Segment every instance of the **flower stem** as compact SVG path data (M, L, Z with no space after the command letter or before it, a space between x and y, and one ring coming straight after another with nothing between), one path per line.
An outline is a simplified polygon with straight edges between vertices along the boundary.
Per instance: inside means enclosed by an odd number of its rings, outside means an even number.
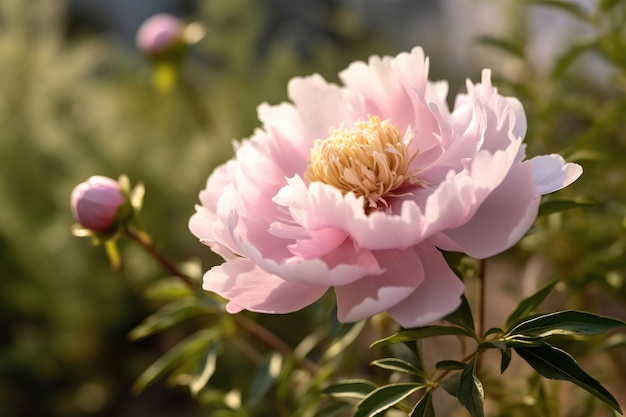
M235 314L231 316L237 325L265 345L279 352L286 354L293 354L293 349L285 342L273 333L251 320L240 314ZM141 245L171 274L182 280L185 284L193 290L197 290L198 286L193 279L188 276L181 271L172 263L153 245L151 240L147 234L129 227L124 230L126 235L137 242ZM296 358L296 362L301 368L305 369L314 374L318 371L318 366L314 363L305 358Z
M479 265L477 280L477 316L477 334L479 338L482 338L485 330L485 309L486 301L485 303L486 293L485 277L486 275L486 260L481 258Z
M172 263L155 247L147 234L129 227L125 228L125 234L133 240L137 241L140 244L166 269L169 273L183 281L188 286L193 289L197 289L197 286L192 279L183 273Z

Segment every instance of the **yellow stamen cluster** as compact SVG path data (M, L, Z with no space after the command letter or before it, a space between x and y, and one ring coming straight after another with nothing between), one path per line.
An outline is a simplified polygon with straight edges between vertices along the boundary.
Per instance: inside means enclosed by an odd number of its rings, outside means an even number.
M357 122L351 129L331 129L329 139L317 140L310 154L310 161L304 176L309 182L319 181L337 188L345 194L351 192L365 197L365 210L369 212L376 209L380 203L387 205L384 196L395 196L391 192L407 181L414 182L411 178L412 172L408 172L410 163L417 153L409 157L407 147L398 129L386 121L380 121L376 116L368 116L368 120Z

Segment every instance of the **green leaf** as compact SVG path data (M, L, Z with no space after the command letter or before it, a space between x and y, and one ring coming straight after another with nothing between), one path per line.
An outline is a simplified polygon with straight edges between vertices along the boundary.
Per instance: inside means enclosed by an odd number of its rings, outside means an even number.
M467 409L471 416L476 417L483 417L484 415L483 407L484 397L484 392L482 384L476 376L476 362L477 356L473 356L475 357L466 365L459 378L458 397L460 403Z
M510 328L519 322L520 320L525 318L535 310L547 297L558 281L556 279L545 284L528 297L522 300L505 321L505 328L507 332Z
M508 367L511 361L512 357L512 355L511 348L507 346L507 348L503 350L501 350L501 365L500 370L502 375Z
M461 297L461 303L459 307L455 311L443 318L451 323L461 327L465 329L469 332L475 334L474 321L471 309L467 299L464 294Z
M529 319L520 323L508 332L504 337L505 342L512 341L521 341L538 340L557 335L562 336L576 336L595 335L603 333L616 327L626 326L626 323L620 320L608 317L601 316L590 313L573 310L568 310L553 313L543 314Z
M499 38L487 35L477 37L477 42L483 45L491 46L506 52L521 59L524 59L525 54L523 45L518 41Z
M219 347L219 343L212 342L205 351L201 359L198 363L198 366L196 371L191 377L188 385L191 393L194 397L197 397L199 392L204 388L214 373L215 372Z
M376 389L376 385L368 380L358 379L354 379L350 380L343 380L332 383L325 388L324 388L322 392L327 395L340 398L351 398L362 399Z
M249 411L262 399L275 383L281 371L283 359L281 353L275 352L266 357L258 368L250 385L250 395L247 400L246 407Z
M388 337L379 340L373 343L370 348L383 346L417 340L436 336L451 335L463 336L475 338L474 334L466 329L453 326L442 326L434 325L413 329L400 331Z
M172 301L193 295L193 291L184 283L179 279L175 277L167 277L156 282L145 289L145 297L152 300L167 301Z
M189 318L214 311L213 309L193 298L185 298L169 303L156 312L149 316L139 325L132 330L128 336L131 340L135 341L153 334L164 330Z
M324 353L321 362L327 362L344 352L347 347L359 336L367 322L366 320L362 320L362 321L342 326L342 330L337 337L338 338L333 339L333 343L329 347Z
M460 377L461 373L457 373L439 381L438 385L442 387L447 393L456 398L458 398L459 386Z
M529 4L534 4L541 5L554 8L557 8L570 14L573 16L585 21L589 20L589 16L587 12L580 6L572 2L568 2L560 0L526 0L525 2Z
M398 358L384 358L371 362L372 365L377 366L381 368L393 371L407 373L424 378L428 377L424 372L412 364L408 362Z
M557 200L551 200L543 201L540 205L538 212L538 216L551 214L560 212L571 209L577 208L590 207L595 205L595 203L587 201L583 201L567 200L561 199Z
M411 412L409 417L435 417L435 413L432 401L432 394L429 390L417 403Z
M170 350L158 359L141 374L133 386L133 390L138 393L142 391L158 379L174 368L178 364L185 359L193 356L197 354L216 338L216 332L209 330L202 330L184 339L176 345Z
M381 414L391 407L400 402L412 394L422 389L426 388L426 385L415 383L398 383L384 386L376 389L372 392L358 404L354 417L373 417Z
M315 417L337 417L341 415L353 406L350 403L341 401L331 401L315 411Z
M616 399L597 381L580 368L576 362L567 352L547 344L537 346L517 347L513 348L520 356L542 376L549 379L570 381L587 391L610 406L621 414L622 412Z
M453 360L445 360L438 362L435 366L436 370L457 370L464 369L466 365L464 362L461 362Z
M551 76L554 80L561 78L575 60L580 57L583 53L599 49L599 42L595 39L592 39L583 41L576 44L571 47L564 53L558 57L551 72Z

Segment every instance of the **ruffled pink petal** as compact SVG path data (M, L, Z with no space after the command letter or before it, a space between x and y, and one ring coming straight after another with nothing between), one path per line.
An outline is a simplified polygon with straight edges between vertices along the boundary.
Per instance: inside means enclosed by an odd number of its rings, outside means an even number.
M534 188L532 166L528 161L514 166L505 180L480 206L477 212L467 223L460 227L444 231L431 237L430 240L438 247L445 250L465 252L470 256L481 259L492 256L509 248L517 242L528 230L536 218L540 197Z
M535 186L538 193L543 194L551 193L567 186L579 178L583 171L580 165L573 163L566 163L564 159L559 155L555 154L549 155L537 156L529 160L531 162Z
M249 260L241 258L237 258L211 268L203 277L203 289L217 294L229 300L228 311L234 313L244 309L257 312L268 313L288 313L299 310L309 305L317 300L327 291L328 287L311 285L289 282L266 272Z
M393 250L374 252L381 266L387 270L382 275L365 277L349 285L334 287L337 298L338 317L341 322L353 322L361 320L386 310L405 300L424 279L424 270L421 259L414 250L411 248L403 251Z
M293 78L288 85L288 95L293 101L298 112L303 128L302 135L295 139L301 141L301 145L311 149L315 140L328 138L330 128L352 127L355 121L366 118L367 114L363 107L362 99L349 90L327 82L319 74L303 78Z
M365 113L376 115L384 120L388 119L403 132L412 124L414 128L418 125L415 120L415 113L411 96L417 91L425 92L428 75L428 61L421 48L416 47L409 53L402 53L394 58L373 56L369 60L367 64L363 62L355 62L339 74L340 78L349 89L363 96L366 102Z
M464 285L450 268L440 252L431 244L431 243L425 242L413 248L423 263L425 280L402 302L388 309L388 313L402 326L407 328L412 327L422 326L440 319L458 308L461 302L460 298L464 291Z

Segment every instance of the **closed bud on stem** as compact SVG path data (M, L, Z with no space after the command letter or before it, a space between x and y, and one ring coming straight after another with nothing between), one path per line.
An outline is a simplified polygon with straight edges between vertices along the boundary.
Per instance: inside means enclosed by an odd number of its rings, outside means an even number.
M119 182L110 178L102 176L92 176L86 181L76 186L72 192L71 197L71 207L74 218L83 228L96 232L104 232L113 229L119 221L123 221L132 214L127 196L125 195Z

